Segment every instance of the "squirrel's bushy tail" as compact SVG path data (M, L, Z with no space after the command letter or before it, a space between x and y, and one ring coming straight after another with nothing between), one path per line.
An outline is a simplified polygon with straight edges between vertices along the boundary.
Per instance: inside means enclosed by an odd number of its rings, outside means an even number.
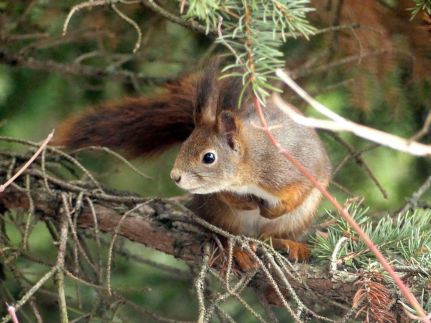
M146 156L163 151L172 145L183 142L193 130L194 126L193 112L196 93L196 81L193 77L189 77L167 87L167 93L150 98L132 98L121 101L115 104L103 105L81 115L68 119L58 127L54 141L54 145L61 145L71 148L80 148L88 146L104 146L119 151L124 152L133 157L140 156Z

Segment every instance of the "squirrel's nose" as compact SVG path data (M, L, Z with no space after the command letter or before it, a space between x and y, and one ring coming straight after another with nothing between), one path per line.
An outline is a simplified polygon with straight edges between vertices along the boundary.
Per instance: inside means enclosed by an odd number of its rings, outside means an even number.
M180 172L174 169L174 170L171 171L170 175L171 179L177 183L179 183L181 180L181 176Z

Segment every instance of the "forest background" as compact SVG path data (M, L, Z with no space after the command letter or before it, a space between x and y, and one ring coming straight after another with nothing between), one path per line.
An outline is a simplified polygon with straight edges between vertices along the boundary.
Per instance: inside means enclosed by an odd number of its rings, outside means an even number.
M106 101L117 101L126 96L149 95L162 92L161 85L204 66L210 56L227 51L222 42L215 42L217 22L199 21L190 11L191 1L125 1L109 5L106 1L93 1L93 5L77 10L67 23L67 33L63 35L67 15L79 1L26 0L22 1L0 1L0 135L39 142L65 118ZM295 37L287 36L280 49L284 55L283 63L292 76L319 101L350 120L406 138L413 138L426 143L430 141L431 76L431 5L426 1L390 0L373 1L335 0L316 1L300 4L316 10L307 12L308 23L316 29L313 33L306 32L308 39L299 34ZM361 209L368 208L367 215L377 219L387 214L393 215L406 206L412 196L430 176L431 161L370 143L349 134L336 135L321 133L335 170L331 192L340 201L361 201ZM112 270L112 285L121 286L127 298L154 312L178 319L193 320L198 310L198 302L190 286L190 280L166 274L151 265L131 264L127 257L115 256ZM108 188L132 192L147 197L169 197L183 194L168 177L176 149L160 157L146 162L137 160L134 165L152 178L137 177L135 171L109 154L94 151L79 153L79 160ZM4 263L0 298L12 304L46 271L43 266L14 255L12 267ZM53 247L50 234L43 224L34 219L29 240L32 254L42 258L55 258L57 251ZM187 272L188 266L170 256L121 240L122 247L138 255ZM76 318L86 313L78 303L102 302L91 288L81 288L79 297L74 292L72 283L66 292L72 303L78 302L70 314ZM58 317L56 306L48 291L53 287L48 285L37 301L41 317ZM10 213L10 219L3 223L10 245L20 245L22 237L15 225L19 215ZM239 302L228 301L223 308L238 321L248 321L250 313ZM109 307L112 322L122 319L139 322L140 313ZM286 89L285 97L306 114L315 115L310 107ZM431 192L427 189L413 207L425 211L431 207ZM1 141L2 149L23 152L22 146ZM23 307L23 322L32 322L32 308ZM24 276L27 285L23 286L15 278L11 268L15 268ZM333 208L325 201L320 210L320 215ZM11 256L6 249L0 249L6 260ZM99 306L96 317L106 319ZM280 320L288 315L276 309ZM0 314L6 314L4 304L0 304ZM180 16L180 5L189 16ZM207 11L215 10L208 1ZM148 320L160 320L149 314Z

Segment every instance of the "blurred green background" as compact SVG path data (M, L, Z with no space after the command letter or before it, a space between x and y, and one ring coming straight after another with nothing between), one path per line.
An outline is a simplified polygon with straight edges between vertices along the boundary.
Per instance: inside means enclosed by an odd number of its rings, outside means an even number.
M48 66L35 69L25 65L5 63L0 65L0 134L39 142L62 120L94 105L111 100L119 100L125 96L152 95L160 92L160 86L153 83L163 83L163 79L174 79L202 66L206 58L223 49L213 45L208 37L190 31L166 20L139 5L120 5L121 10L138 22L143 34L142 47L135 55L131 54L136 38L136 31L106 6L79 11L71 20L67 37L61 37L64 20L68 11L77 1L40 0L36 1L0 1L2 12L0 50L26 59L33 58L41 62L54 61L61 64L80 64L112 71L125 70L157 79L150 83L122 81L109 76L83 76L59 72ZM422 126L431 106L431 86L429 78L415 76L408 58L394 59L390 67L379 71L367 64L353 63L306 75L298 81L320 101L338 113L354 121L408 138L414 135ZM365 152L362 156L388 194L387 200L360 166L351 159L337 172L331 191L341 201L352 196L364 197L364 202L375 214L394 212L405 204L406 200L430 174L431 164L429 159L415 157L382 147L378 147ZM190 280L171 276L149 266L130 264L127 257L115 256L112 285L124 287L128 297L145 307L169 317L192 320L196 317L197 305ZM135 160L133 164L153 179L140 178L127 167L107 154L99 152L83 153L79 155L82 163L92 171L103 184L115 189L131 191L144 196L174 196L182 194L169 179L169 171L177 150L173 150L149 161ZM300 39L289 39L284 47L287 67L293 70L308 66L320 66L340 59L349 53L346 43L341 42L336 52L330 50L335 36L331 33L324 33L307 41ZM55 261L56 251L52 246L46 227L38 223L31 235L30 246L34 255L51 261ZM126 241L121 241L121 246L136 254L179 268L187 273L187 266L167 256ZM321 134L335 168L346 156L347 150L327 134ZM16 262L30 281L36 281L47 269L19 257ZM16 285L12 273L6 272L2 296L7 288L11 293L8 297L18 299L25 287ZM225 307L239 321L246 322L251 319L239 303L228 302ZM44 315L56 317L56 306L48 294L40 293ZM391 38L399 44L405 44L404 50L413 50L407 40L410 36L401 29L394 29ZM357 150L368 148L370 143L348 134L340 135ZM94 291L90 287L81 291L82 303L89 307L94 300ZM125 311L118 311L128 322L141 322L142 314ZM14 244L19 245L21 237L10 222L6 230ZM287 97L305 112L313 114L301 101L288 93ZM311 17L317 26L325 26L325 19L318 15ZM173 12L177 11L176 3L165 1L163 5ZM68 296L75 300L73 282L69 282ZM354 38L349 31L339 36ZM429 192L422 200L431 203ZM0 313L4 313L4 302L0 303ZM331 208L325 201L321 209ZM426 142L431 138L429 133L422 140ZM76 317L81 312L77 304ZM0 142L1 147L11 148ZM146 317L145 321L157 320Z

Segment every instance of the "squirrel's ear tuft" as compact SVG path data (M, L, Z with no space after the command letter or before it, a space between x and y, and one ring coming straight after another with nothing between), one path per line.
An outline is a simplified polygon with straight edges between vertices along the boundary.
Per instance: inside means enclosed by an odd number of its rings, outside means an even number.
M194 117L195 125L202 124L202 123L213 124L216 122L217 108L218 108L220 91L218 78L219 74L220 59L216 58L211 60L203 72L203 74L197 85L197 94L194 112Z
M219 133L225 136L229 145L232 149L236 149L237 148L235 142L236 142L235 137L237 134L239 125L237 120L236 117L232 111L223 111L219 114L218 119L217 127L219 132Z

